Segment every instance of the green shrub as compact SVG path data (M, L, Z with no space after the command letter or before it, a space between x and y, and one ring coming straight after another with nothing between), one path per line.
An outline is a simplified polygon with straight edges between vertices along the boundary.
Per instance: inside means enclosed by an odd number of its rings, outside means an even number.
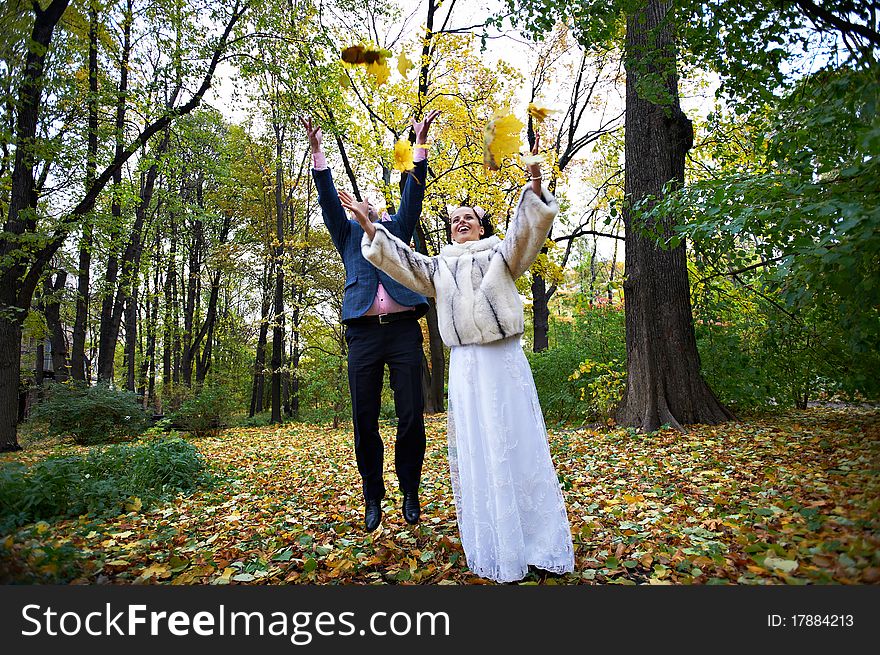
M625 366L612 365L612 362L626 362L624 315L622 308L604 306L590 307L585 301L578 306L573 322L552 319L550 329L550 348L540 353L527 352L544 416L549 421L596 421L604 417L609 410L605 407L611 399L604 399L601 407L587 395L583 395L583 389L601 375L608 375L609 371L598 368L591 374L585 375L582 371L577 377L573 377L586 360L598 366L608 364L616 371L625 370Z
M91 449L86 456L51 457L28 467L18 462L0 464L0 532L6 532L16 527L30 522L76 516L87 513L101 515L123 511L132 503L146 506L171 494L195 489L198 485L209 483L211 479L201 453L191 444L179 438L163 438L141 444L120 444Z
M606 422L613 419L613 414L623 398L626 385L626 364L614 359L609 362L596 362L586 359L570 377L569 381L581 381L580 392L580 400L591 419Z
M216 435L221 429L230 425L233 415L238 407L235 395L230 389L218 384L204 385L196 394L184 402L178 410L171 415L171 422L174 427L185 430L198 437L211 436Z
M45 433L51 436L71 436L78 445L92 445L106 443L125 437L140 434L148 427L149 418L138 403L137 395L129 391L113 389L105 384L90 386L80 382L74 381L47 385L47 396L32 411L28 420L42 425Z

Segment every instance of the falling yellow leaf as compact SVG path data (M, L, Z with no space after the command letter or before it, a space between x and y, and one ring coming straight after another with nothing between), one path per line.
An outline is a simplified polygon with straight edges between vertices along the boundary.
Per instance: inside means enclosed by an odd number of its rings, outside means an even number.
M339 86L344 89L348 89L351 86L349 78L347 74L344 73L339 76L338 80L339 82Z
M558 110L538 106L534 103L529 103L528 108L528 114L532 116L539 124L545 120L549 114L554 113Z
M401 139L396 142L394 148L394 169L403 172L409 171L414 168L413 151L412 145L409 141Z
M390 76L390 69L386 61L383 58L382 60L367 64L366 67L367 72L374 77L377 86L380 86L388 80Z
M405 52L401 51L400 55L398 56L397 67L398 71L402 77L406 77L408 71L412 69L415 64L410 60L408 58Z
M522 145L520 134L524 124L511 114L498 111L494 114L484 129L484 165L491 170L499 170L504 158L512 156L517 153Z
M125 503L125 510L129 512L139 512L142 508L142 500L138 497L132 497L130 501Z
M48 531L49 527L48 523L44 521L40 521L35 524L37 534L43 534Z

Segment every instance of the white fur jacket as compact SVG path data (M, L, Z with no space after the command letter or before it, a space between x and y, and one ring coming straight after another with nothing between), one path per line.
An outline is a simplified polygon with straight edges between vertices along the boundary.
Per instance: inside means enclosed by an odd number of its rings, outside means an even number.
M372 241L364 234L361 247L364 258L399 282L420 294L436 297L440 333L445 345L452 346L492 342L524 333L523 305L514 281L534 262L544 243L553 220L559 210L556 199L543 187L541 200L528 185L523 189L513 220L503 240L494 235L481 240L445 245L438 256L428 257L412 250L378 223Z

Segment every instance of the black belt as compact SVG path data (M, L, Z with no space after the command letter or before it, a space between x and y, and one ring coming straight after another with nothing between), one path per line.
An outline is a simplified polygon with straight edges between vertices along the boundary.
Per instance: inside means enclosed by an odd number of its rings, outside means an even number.
M418 312L415 310L408 310L406 311L375 315L367 315L349 319L346 323L350 325L386 325L400 320L409 319L418 319Z

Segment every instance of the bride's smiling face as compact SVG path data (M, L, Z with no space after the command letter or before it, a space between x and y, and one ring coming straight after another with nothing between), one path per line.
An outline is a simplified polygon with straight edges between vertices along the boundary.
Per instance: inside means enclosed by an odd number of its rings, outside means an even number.
M459 243L479 240L485 231L481 224L480 220L476 215L471 207L463 206L453 211L450 217L451 225L451 235L454 242Z

